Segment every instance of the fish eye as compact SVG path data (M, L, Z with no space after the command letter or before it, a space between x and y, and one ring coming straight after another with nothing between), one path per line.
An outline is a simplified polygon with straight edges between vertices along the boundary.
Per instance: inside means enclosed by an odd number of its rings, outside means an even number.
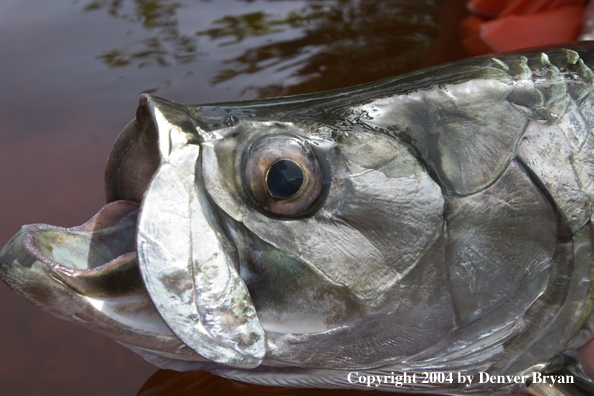
M292 161L287 159L280 159L273 164L269 169L266 178L268 190L273 197L282 198L288 198L297 193L303 184L303 171L299 165Z
M269 135L251 144L245 155L243 163L243 181L252 200L258 209L271 214L288 217L298 217L308 213L310 209L320 202L324 186L322 169L315 151L307 141L298 136L284 135Z

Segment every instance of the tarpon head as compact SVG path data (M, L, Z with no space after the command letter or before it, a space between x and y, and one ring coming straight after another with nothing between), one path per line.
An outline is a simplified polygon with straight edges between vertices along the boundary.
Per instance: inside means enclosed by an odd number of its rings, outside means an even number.
M107 205L85 225L68 229L44 225L25 226L0 252L0 276L15 291L47 311L116 339L161 367L179 370L204 369L252 383L347 387L344 370L371 370L376 374L437 371L518 375L564 365L592 334L591 269L594 234L591 221L594 83L591 51L578 49L468 60L348 89L295 97L213 105L183 105L149 95L142 95L135 120L121 132L109 157L106 173Z
M153 96L142 96L135 120L122 131L111 152L106 171L107 205L85 225L68 229L44 225L25 226L2 250L0 273L5 282L28 300L55 315L98 331L149 355L178 360L206 361L239 368L253 368L266 360L296 364L314 350L325 350L313 344L301 349L289 346L286 337L330 336L329 350L338 346L346 351L339 365L356 365L364 354L355 345L352 351L333 334L351 333L351 337L362 337L385 314L398 311L398 304L381 308L388 292L420 287L401 280L418 265L420 258L441 238L443 201L441 191L407 145L388 136L361 128L348 128L349 133L336 133L329 128L312 128L280 111L266 117L238 106L228 108L181 105ZM313 366L338 359L327 356L313 362Z

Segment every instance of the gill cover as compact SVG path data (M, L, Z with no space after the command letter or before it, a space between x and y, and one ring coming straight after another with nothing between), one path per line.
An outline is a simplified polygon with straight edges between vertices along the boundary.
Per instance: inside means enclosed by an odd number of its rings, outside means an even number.
M137 123L145 124L148 116L152 121L143 129L145 133L153 134L160 158L160 162L145 193L138 222L137 241L138 262L143 279L149 294L163 320L181 340L203 357L215 362L239 368L253 368L261 363L266 351L265 335L246 286L235 268L233 248L212 217L209 198L196 181L200 176L201 145L207 145L210 137L200 136L190 118L180 107L174 107L167 100L143 96L137 116Z

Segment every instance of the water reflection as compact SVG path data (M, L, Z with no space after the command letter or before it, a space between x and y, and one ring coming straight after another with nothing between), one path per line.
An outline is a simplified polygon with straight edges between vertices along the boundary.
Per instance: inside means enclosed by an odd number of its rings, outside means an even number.
M440 18L445 2L438 0L373 0L321 0L304 3L291 1L275 2L275 13L256 8L253 12L222 15L212 20L197 18L195 28L180 26L180 14L196 14L208 4L190 5L170 0L95 0L85 6L85 11L104 11L109 15L141 26L149 36L139 39L132 35L130 42L97 56L110 67L137 66L164 66L197 62L206 57L220 59L221 67L210 81L213 85L232 80L241 86L241 94L253 90L258 98L320 91L363 83L408 72L419 68L427 56L429 47L436 37L440 26ZM212 54L212 48L217 48L220 54ZM211 51L199 51L203 47L209 47Z
M196 38L178 33L178 20L176 14L182 4L176 1L168 0L136 0L129 2L122 0L96 0L89 3L84 7L84 11L104 11L112 17L125 20L134 23L141 23L142 27L155 35L130 43L125 46L113 49L98 56L110 67L118 67L130 65L141 67L152 65L167 66L173 62L186 63L194 61L198 55L196 49Z
M251 20L269 27L271 36L275 31L270 27L281 26L285 29L302 29L302 33L293 35L290 39L272 39L271 43L246 49L239 55L224 62L232 67L221 70L213 82L217 83L245 74L254 74L268 69L273 72L292 68L292 82L255 87L260 97L297 94L332 89L366 82L414 70L425 57L430 44L434 39L439 28L439 17L443 4L435 1L367 1L336 0L310 4L301 9L292 11L278 20L264 15L250 15ZM198 33L208 34L211 39L234 36L239 40L248 29L238 31L238 17L227 17L214 22L223 26ZM248 16L240 16L242 21Z

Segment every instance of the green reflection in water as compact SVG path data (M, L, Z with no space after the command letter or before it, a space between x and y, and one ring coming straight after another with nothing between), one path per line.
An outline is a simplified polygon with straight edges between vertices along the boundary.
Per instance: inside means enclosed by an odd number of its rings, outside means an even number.
M84 11L94 11L103 10L113 17L135 23L140 23L145 30L154 32L152 36L109 51L99 56L109 67L118 67L132 65L140 67L152 65L167 66L174 62L181 63L188 63L197 59L198 55L195 37L179 34L177 14L179 8L183 7L182 3L170 0L135 0L131 1L117 0L94 0L85 6Z
M239 43L247 37L265 35L284 32L289 28L301 28L309 26L314 20L326 17L326 13L323 9L323 5L316 4L305 8L301 10L293 10L282 16L268 14L261 12L257 12L236 16L225 16L212 22L219 27L197 32L196 35L208 35L212 41L221 38L233 37L232 40L223 42L218 45L222 46Z
M227 59L223 59L219 70L211 81L215 84L243 77L244 91L255 89L260 97L313 92L358 84L407 72L422 67L430 45L439 32L439 18L446 0L322 0L299 3L295 10L287 1L289 11L282 14L274 14L264 11L271 2L243 0L243 3L260 4L260 10L241 14L242 4L237 4L238 13L225 15L229 9L222 11L223 16L210 21L210 28L183 35L179 30L178 14L196 6L169 0L94 0L85 7L86 11L102 10L114 17L137 23L151 33L149 37L106 52L99 57L110 67L131 66L167 65L195 62L209 55L218 60L217 54L206 54L198 51L201 40L207 40L211 46L226 47ZM248 85L251 75L267 82L262 86ZM214 7L215 3L201 2L199 7Z

